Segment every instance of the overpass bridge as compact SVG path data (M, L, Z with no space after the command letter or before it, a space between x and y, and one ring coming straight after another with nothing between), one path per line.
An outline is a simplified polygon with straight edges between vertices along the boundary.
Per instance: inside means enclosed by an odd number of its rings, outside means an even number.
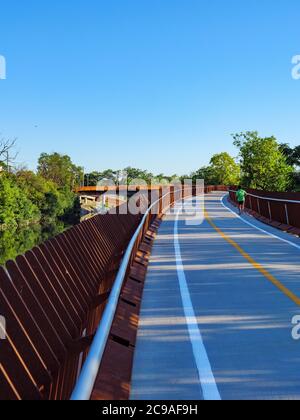
M107 215L97 216L36 248L0 269L0 314L6 318L6 340L0 341L0 399L156 399L163 400L300 399L300 343L292 333L294 317L300 314L300 278L299 199L249 196L247 206L250 212L239 217L224 188L206 187L204 219L202 223L186 223L187 216L182 214L182 200L187 208L196 202L191 191L185 191L182 199L178 201L174 190L169 194L172 211L167 214L161 190L155 213L152 207L143 215Z

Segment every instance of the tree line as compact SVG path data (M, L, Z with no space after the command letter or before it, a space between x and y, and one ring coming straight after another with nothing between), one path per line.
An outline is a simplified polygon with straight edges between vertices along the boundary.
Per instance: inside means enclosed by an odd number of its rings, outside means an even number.
M244 187L272 191L290 191L299 189L300 185L299 167L300 163L300 146L292 148L287 144L278 142L275 137L260 137L257 132L246 132L233 135L233 141L238 151L238 157L232 157L226 152L214 155L211 159L209 164L188 175L182 176L174 174L170 176L162 174L154 174L148 171L129 167L122 170L113 170L109 169L102 172L95 171L84 175L83 168L74 164L69 156L56 153L50 154L42 153L39 159L36 173L25 168L17 168L12 167L13 152L15 141L8 141L0 140L0 220L1 230L21 227L25 225L39 223L45 226L50 225L54 220L59 220L69 225L75 225L80 219L80 206L78 198L74 192L74 188L84 183L91 185L96 185L101 181L110 180L116 184L131 183L137 179L142 179L147 183L154 182L161 183L188 178L203 178L207 184L215 185L219 184L234 185L241 183Z
M61 221L67 225L74 225L80 221L80 205L78 197L73 191L75 186L80 184L83 172L82 168L75 166L69 157L55 153L50 155L46 154L41 155L38 162L38 167L36 173L25 168L14 168L11 164L10 160L7 156L13 147L15 142L0 141L0 230L16 230L28 225L39 224L46 228L57 221Z
M232 135L234 144L238 151L238 157L232 157L229 153L225 152L214 155L211 159L209 165L202 167L196 171L187 175L181 176L176 174L169 176L162 174L156 175L150 172L143 170L129 167L122 170L115 170L109 169L102 172L95 171L84 175L84 185L95 186L110 180L115 184L132 183L136 179L141 179L148 183L153 182L161 183L164 182L169 182L175 179L183 180L188 178L199 179L204 179L207 185L234 185L241 184L246 188L250 188L268 191L295 191L300 190L300 146L292 148L286 143L280 143L274 136L270 137L263 137L259 136L258 132L246 132Z

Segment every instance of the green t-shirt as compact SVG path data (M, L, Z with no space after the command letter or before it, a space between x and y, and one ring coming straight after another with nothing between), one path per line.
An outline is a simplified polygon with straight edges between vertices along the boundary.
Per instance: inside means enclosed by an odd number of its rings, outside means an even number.
M247 192L241 189L242 190L238 190L236 193L236 195L238 202L244 202L247 194Z

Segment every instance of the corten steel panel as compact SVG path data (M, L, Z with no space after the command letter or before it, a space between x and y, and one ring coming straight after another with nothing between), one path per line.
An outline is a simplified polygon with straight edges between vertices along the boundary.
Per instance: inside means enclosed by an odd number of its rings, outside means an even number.
M90 223L83 227L78 225L76 234L77 233L82 243L82 245L86 250L86 256L87 258L91 257L94 264L94 268L98 276L99 270L103 269L105 264L104 259L104 255L101 251L100 247L98 246L100 237L98 239L98 232L95 230L93 225Z
M285 205L284 203L272 202L268 202L270 203L271 219L282 223L287 223L287 221L285 209Z
M2 353L2 345L7 345L16 356L22 363L15 366L16 369L21 366L21 371L20 375L24 375L24 370L29 372L33 382L37 385L37 388L43 392L46 396L49 395L50 386L52 379L49 368L46 361L45 356L49 356L49 348L46 348L46 353L42 350L45 350L45 340L40 333L32 320L28 320L29 314L24 311L24 306L20 302L20 297L15 294L12 290L13 286L3 270L1 268L0 277L0 301L1 313L5 318L6 322L7 338L5 342L1 342L1 346L0 357L5 357ZM32 330L34 330L38 337L43 340L43 345L36 341L35 344L31 338ZM10 360L2 360L2 364L7 372L9 369L8 364ZM17 313L14 308L17 302L8 300L13 296L18 302ZM0 398L3 398L4 389L0 387ZM25 397L30 398L29 393ZM26 388L22 393L26 392ZM30 329L28 331L28 325Z
M78 294L78 290L73 282L66 272L66 268L61 265L60 260L54 258L51 252L47 247L45 243L40 246L41 253L42 252L44 257L47 261L57 279L61 284L65 294L67 295L70 300L70 302L73 306L77 316L82 322L85 318L85 311L83 306L80 301L80 298Z
M98 294L105 293L110 290L123 253L132 235L141 219L141 215L100 215L69 230L37 247L16 259L16 263L11 261L6 264L11 281L2 268L0 272L0 301L13 332L10 338L9 346L2 353L0 350L0 357L5 357L6 365L0 365L0 399L41 399L68 399L77 379L79 354L73 354L73 343L81 337L84 329L90 335L97 328L103 312L104 304L97 306L93 303Z
M63 322L68 332L72 338L76 338L79 332L74 321L73 307L69 305L69 301L66 297L59 283L57 283L57 279L52 274L49 268L47 269L46 263L43 259L42 254L41 256L36 247L33 250L26 253L25 256L29 265L42 286L45 292L52 304L60 318Z
M89 276L85 276L86 278L86 284L92 294L95 293L97 282L98 273L91 260L92 256L88 246L87 245L85 239L76 226L72 231L67 232L64 237L65 246L67 246L69 252L73 257L83 273L85 273L88 271Z
M32 264L31 257L30 253L27 253L23 256L17 257L16 261L18 265L20 270L23 274L26 279L27 284L31 287L36 298L39 301L50 320L57 332L62 341L65 342L71 340L72 336L69 331L67 323L62 314L56 304L57 303L54 294L47 286L48 286L44 279L35 272L36 267L31 265Z
M80 280L80 284L86 296L88 301L90 300L94 293L93 289L90 285L90 279L93 275L91 272L90 267L86 266L86 267L82 266L81 261L79 261L79 258L75 251L68 246L68 241L64 238L57 237L50 240L51 244L55 247L55 246L59 246L65 255L67 260L69 261L73 271L77 273L78 277Z
M292 204L288 203L287 206L288 210L289 224L295 227L300 228L300 204Z
M66 348L62 340L62 338L57 331L54 325L53 319L51 319L47 313L45 305L41 302L40 297L35 295L30 280L28 281L19 268L14 262L7 262L7 268L15 286L26 303L39 328L43 331L45 337L47 338L48 342L59 361L63 360L66 356Z
M77 231L72 232L72 234L76 235L78 239L81 243L82 248L84 251L84 263L90 266L92 273L94 281L94 285L97 290L99 283L99 279L105 275L104 267L105 269L105 264L102 253L98 250L98 243L95 237L95 232L91 224L87 224L83 229L82 225L77 227Z
M104 233L104 229L101 230L101 226L99 226L99 222L98 222L95 217L93 220L92 218L91 229L96 242L96 247L99 255L100 261L99 261L104 267L108 263L114 251L113 247L111 247L108 240L105 236Z
M53 256L58 265L60 266L62 271L70 285L72 285L72 288L84 311L86 313L88 309L88 297L82 284L77 272L74 269L71 263L64 253L60 247L58 243L54 243L48 240L44 245L49 251Z
M260 215L261 215L266 218L270 219L269 215L270 215L268 206L268 202L267 201L259 200L260 201L259 205L260 211Z
M85 243L85 239L82 237L80 232L76 231L77 232L69 232L64 238L64 246L67 246L70 254L71 254L79 267L81 273L87 289L92 296L96 292L99 276L99 272L95 264L95 258L89 248Z
M26 365L14 348L13 344L10 339L9 334L6 340L1 341L0 364L0 376L5 378L10 388L14 390L15 395L15 399L25 399L41 399L42 396ZM1 390L1 399L6 399L10 393L8 390L8 386L4 386Z
M99 241L99 245L101 244L102 251L103 255L103 260L106 264L108 262L110 257L111 257L112 252L114 252L114 246L110 237L110 235L108 231L107 230L107 223L105 223L104 218L105 217L101 218L96 218L92 219L92 224L96 232L98 232L97 240Z
M19 293L12 282L11 282L3 268L0 267L0 285L1 299L6 300L9 304L13 315L17 321L28 334L33 345L38 351L42 359L47 366L47 370L51 373L61 367L57 357L44 333L35 319L29 307L27 306L28 302L25 302L23 298Z

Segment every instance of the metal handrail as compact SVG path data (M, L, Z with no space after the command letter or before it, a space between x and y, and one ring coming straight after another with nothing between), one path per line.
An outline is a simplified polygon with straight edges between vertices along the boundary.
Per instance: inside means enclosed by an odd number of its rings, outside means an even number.
M143 228L152 209L162 200L167 196L181 191L180 189L173 192L168 192L151 205L145 214L140 224L132 238L127 248L111 292L102 318L82 370L76 385L71 397L71 401L85 401L90 399L99 370L106 346L117 308L124 281L126 277L127 271L136 242Z
M247 193L247 195L252 197L268 201L282 202L287 203L300 204L300 201L297 200L279 199L269 197L265 197L256 195L249 193ZM238 191L236 190L229 190L229 192L235 193Z

